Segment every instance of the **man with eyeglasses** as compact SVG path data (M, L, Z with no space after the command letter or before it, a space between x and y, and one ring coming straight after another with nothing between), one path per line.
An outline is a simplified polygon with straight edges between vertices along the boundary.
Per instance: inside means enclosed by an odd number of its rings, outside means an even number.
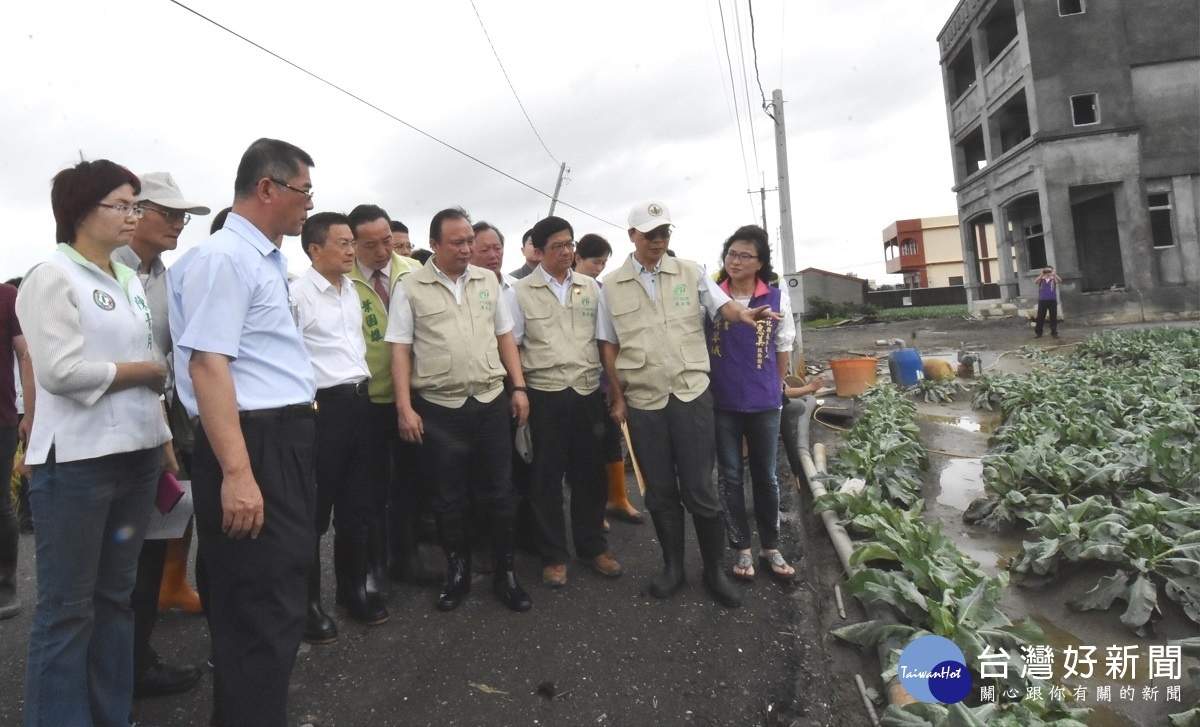
M415 449L400 439L396 425L391 346L384 338L388 323L388 310L393 291L401 277L421 267L416 261L398 254L393 248L395 239L387 212L375 204L360 204L351 211L348 218L355 241L356 263L348 275L359 295L362 311L362 326L367 348L366 358L371 376L369 387L371 424L368 454L374 467L372 476L375 510L369 533L370 566L367 584L368 594L385 602L389 595L388 580L426 586L439 583L437 575L425 568L420 558L417 525L421 501L420 482L415 471Z
M600 306L600 288L594 279L572 270L575 246L573 228L562 218L551 216L540 220L532 229L532 243L540 254L540 265L514 286L513 336L521 351L522 368L529 388L532 471L530 498L534 511L544 584L555 589L566 585L569 556L564 513L563 479L571 486L570 518L575 554L603 577L618 577L623 570L609 550L603 526L607 495L607 479L602 443L605 409L599 389L600 359L596 336L597 312Z
M726 320L752 326L761 318L780 318L766 306L751 309L729 298L697 262L667 255L673 228L667 206L655 200L635 204L628 216L628 236L636 249L618 269L604 277L597 333L603 365L611 383L609 390L610 416L619 423L627 423L634 452L646 484L645 501L656 530L664 560L664 571L652 580L647 590L658 599L672 596L684 583L684 508L691 513L703 561L703 583L717 602L730 608L741 606L741 595L725 571L726 530L721 499L712 474L715 456L714 417L708 385L709 359L703 320L721 314Z
M402 222L398 220L391 220L390 225L392 236L392 251L404 258L412 259L413 249L410 238L408 227Z
M167 695L190 690L199 680L202 672L194 666L177 666L162 662L150 643L157 616L161 591L173 596L169 601L191 612L200 612L199 597L187 583L186 576L193 525L189 522L183 538L145 540L139 555L137 577L131 599L134 622L134 696L141 697ZM168 318L166 267L162 260L162 253L177 248L179 236L194 214L208 215L211 208L185 200L178 185L169 172L151 172L141 176L142 189L135 202L141 213L130 244L114 251L112 258L136 271L145 290L152 317L154 345L157 353L167 364L167 408L175 406L171 358L172 346ZM175 451L184 469L180 476L186 478L192 433L186 416L169 417ZM170 580L164 584L164 568L170 573Z
M402 278L394 290L386 339L393 344L392 362L398 425L402 438L419 445L423 480L430 485L431 503L448 566L437 609L450 612L459 606L470 590L471 569L467 514L472 502L485 513L493 555L493 591L511 611L528 611L533 604L516 579L513 555L513 501L509 412L519 425L528 417L528 398L517 349L512 334L512 318L493 273L469 264L475 235L469 218L464 210L452 207L436 214L430 224L430 245L434 256L418 271ZM504 381L507 374L512 384L511 400L505 392Z
M207 577L201 581L210 630L214 671L212 726L249 724L279 727L286 725L288 685L305 627L308 581L315 544L314 517L315 375L297 320L286 261L280 249L284 236L298 236L312 206L311 156L285 141L263 138L248 146L237 168L232 209L222 229L182 256L168 271L170 325L175 350L177 393L189 414L197 420L192 477L199 551Z
M386 623L389 615L383 604L367 595L369 529L372 516L372 477L378 474L370 464L368 370L359 296L347 275L355 264L355 243L347 216L325 211L305 220L300 245L313 264L292 285L302 331L317 381L316 458L317 510L315 524L317 540L309 583L307 619L303 638L314 645L331 643L337 639L337 626L321 607L320 540L330 526L331 514L335 520L334 557L337 604L353 619L370 626Z

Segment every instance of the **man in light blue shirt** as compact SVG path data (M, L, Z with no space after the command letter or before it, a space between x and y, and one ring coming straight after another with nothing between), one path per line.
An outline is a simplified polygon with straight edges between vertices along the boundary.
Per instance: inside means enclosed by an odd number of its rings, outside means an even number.
M192 476L200 559L206 576L199 580L211 631L214 672L214 705L211 724L285 725L288 684L305 623L308 579L314 546L314 418L315 375L296 319L280 245L285 235L298 235L312 205L311 157L298 147L274 139L258 139L244 153L236 175L234 204L223 228L172 266L168 272L170 326L174 342L178 396L190 415L198 418Z

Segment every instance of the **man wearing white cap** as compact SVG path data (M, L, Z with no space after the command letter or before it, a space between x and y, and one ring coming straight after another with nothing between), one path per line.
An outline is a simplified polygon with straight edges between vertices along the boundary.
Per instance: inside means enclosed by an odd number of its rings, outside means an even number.
M134 694L138 697L164 695L186 691L197 683L202 674L195 666L177 666L163 663L149 643L160 601L160 590L167 596L169 604L191 612L200 612L199 597L186 581L187 562L192 531L190 522L183 538L168 540L145 540L139 558L137 578L131 600L134 617ZM193 214L208 215L209 207L186 200L169 172L153 172L141 175L142 189L136 204L146 212L138 221L131 243L113 252L113 259L137 271L145 290L152 317L154 342L157 353L168 363L168 408L174 403L172 392L173 375L169 357L172 347L168 321L166 269L161 257L165 251L176 249L179 237ZM191 432L185 415L169 419L176 449L185 455L190 453ZM168 574L164 579L164 565Z
M628 215L628 233L635 250L621 266L604 278L597 330L603 366L612 384L609 389L610 416L619 423L627 422L633 449L646 483L645 501L655 526L665 562L664 571L650 582L649 593L660 599L673 595L684 583L684 508L691 512L704 564L703 583L716 600L727 608L741 606L741 594L728 577L722 564L727 541L721 501L712 473L714 462L714 431L711 395L708 391L709 360L704 327L704 316L714 319L718 313L727 320L753 326L759 318L779 317L766 306L751 309L728 297L698 263L666 255L673 229L667 205L654 200L636 204Z

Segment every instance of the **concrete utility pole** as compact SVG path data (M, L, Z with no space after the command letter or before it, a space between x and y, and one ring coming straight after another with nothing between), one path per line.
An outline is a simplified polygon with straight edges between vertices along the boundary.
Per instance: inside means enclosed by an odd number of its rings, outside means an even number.
M774 89L772 97L772 105L775 123L775 129L779 196L780 202L780 245L782 253L784 273L796 272L795 256L791 215L791 204L784 113L784 103L781 89Z
M549 210L548 216L553 216L557 201L564 177L567 169L564 161L560 166L560 170Z
M767 223L767 217L765 204L765 196L767 192L773 192L778 190L776 189L766 189L764 184L758 191L750 189L746 191L749 194L753 194L757 192L760 196L761 204L762 226L762 230L768 230Z

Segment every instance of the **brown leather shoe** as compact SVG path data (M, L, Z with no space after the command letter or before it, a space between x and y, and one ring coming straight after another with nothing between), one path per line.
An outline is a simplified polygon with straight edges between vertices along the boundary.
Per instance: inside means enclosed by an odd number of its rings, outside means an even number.
M555 588L560 588L566 585L567 579L567 566L564 564L545 566L542 572L542 584Z
M623 571L622 566L618 563L610 552L605 552L590 561L593 568L604 577L615 577L621 575Z

